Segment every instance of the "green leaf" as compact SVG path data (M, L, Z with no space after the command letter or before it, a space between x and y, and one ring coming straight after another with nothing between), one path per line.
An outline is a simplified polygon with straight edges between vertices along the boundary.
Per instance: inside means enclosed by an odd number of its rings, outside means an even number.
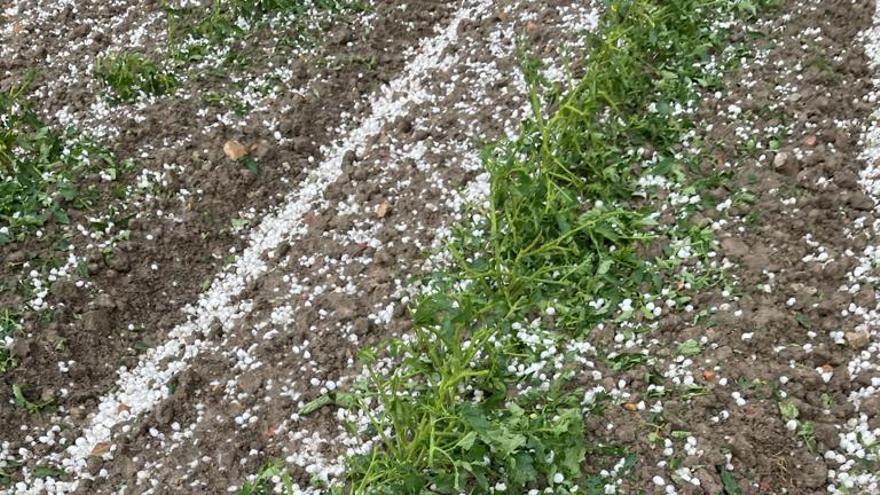
M676 430L671 432L670 436L675 439L680 440L681 440L685 439L691 435L691 432L687 431L680 430Z
M482 412L471 404L467 404L463 409L462 419L469 426L481 437L488 435L491 429L492 425L485 417Z
M348 409L352 410L357 408L359 404L357 397L353 394L340 392L336 392L334 395L334 404L343 409Z
M605 258L600 264L597 270L597 275L601 276L607 274L613 263L613 260L609 258Z
M789 401L783 401L779 403L779 409L781 414L784 419L789 420L796 419L799 415L799 411L796 405Z
M477 432L471 431L458 440L455 445L456 448L460 448L465 451L469 451L473 445L477 437Z
M63 210L59 208L54 210L54 215L57 221L62 224L66 225L70 223L70 219L67 213Z
M684 356L693 356L698 354L702 351L702 347L699 342L694 339L689 339L678 346L678 353Z
M742 492L738 483L732 474L726 468L722 468L721 473L721 479L724 490L724 495L741 495Z
M304 405L299 411L299 415L304 416L308 415L314 412L323 407L333 403L333 401L329 394L325 394Z
M488 437L489 443L496 452L503 457L510 457L516 450L525 445L527 440L525 436L520 434L512 433L502 429L492 431Z
M515 485L522 486L537 479L538 474L534 466L534 461L532 455L522 452L516 455L514 459L514 468L511 473L511 480Z

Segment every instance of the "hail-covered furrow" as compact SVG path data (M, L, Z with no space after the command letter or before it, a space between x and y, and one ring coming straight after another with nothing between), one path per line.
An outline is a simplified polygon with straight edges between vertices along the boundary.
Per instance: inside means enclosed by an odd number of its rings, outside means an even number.
M124 207L136 213L140 228L132 227L131 241L116 247L117 236L76 225L79 234L63 266L44 273L24 262L24 271L30 271L26 283L34 287L34 297L15 310L56 311L76 314L51 325L64 333L88 338L115 349L102 355L99 366L93 366L92 356L81 356L60 347L51 350L49 369L31 369L29 377L36 375L57 394L54 398L59 409L49 422L54 424L71 419L81 425L91 409L81 398L104 393L112 386L116 366L133 350L123 340L143 330L163 342L167 331L186 316L179 311L191 294L195 299L200 282L208 282L196 267L186 281L178 278L173 267L182 260L177 248L192 243L181 236L199 237L199 231L193 228L194 210L215 209L219 202L246 206L232 222L233 230L226 244L215 242L210 252L191 252L199 262L212 258L219 261L233 253L246 237L247 226L257 222L264 207L284 201L282 194L238 197L230 201L231 191L242 188L257 175L224 156L223 141L240 133L271 136L269 115L281 116L283 137L265 157L266 164L275 167L276 189L287 193L319 162L324 151L318 147L334 142L357 124L358 120L370 108L363 88L371 86L374 74L344 90L345 95L325 101L328 95L339 95L336 72L316 70L313 61L296 61L296 77L262 97L275 106L271 109L255 108L248 118L226 125L216 125L220 116L207 112L185 116L178 107L175 121L161 137L142 136L136 158L145 169L126 189ZM417 33L426 32L444 9L435 9L421 15L392 17L386 9L370 17L371 21L385 28L372 37L358 38L328 60L366 51L382 39L381 59L380 70L390 73L418 41ZM26 414L9 399L3 412L7 417L21 416L15 423L23 438L5 434L0 460L10 466L34 461L50 447L57 448L65 442L57 426L44 436L45 418ZM415 19L404 31L413 36L390 43L380 37L399 19ZM193 176L210 176L219 174L233 179L206 184L205 191L182 184L184 176L191 185ZM331 115L318 119L321 129L303 129L300 123L308 113L324 111ZM11 334L3 344L7 348L27 348L31 339L41 340L41 336L19 334L20 346ZM194 149L192 162L204 161L200 170L193 170L189 160L180 158ZM25 390L37 388L40 384L17 378ZM112 248L115 262L105 268L105 254ZM266 144L261 141L259 150L250 150L255 158L262 157ZM171 138L172 133L194 133L177 140ZM60 304L56 293L63 286L65 295ZM134 308L125 302L130 296L139 302ZM76 271L87 266L90 277ZM105 212L91 212L90 217L101 217ZM154 311L156 303L169 311ZM112 277L99 273L106 268ZM120 295L120 276L124 279Z
M28 459L31 465L48 464L62 468L67 474L68 481L34 477L30 469L25 469L26 480L16 487L20 493L38 493L49 489L59 494L77 489L81 481L93 477L88 470L88 459L107 448L106 456L113 456L113 430L149 411L169 394L169 383L190 365L193 360L212 345L209 339L233 330L240 319L252 310L252 301L240 299L249 285L257 283L273 266L283 245L308 233L308 214L327 206L326 190L343 172L343 162L352 154L365 156L373 143L389 125L432 97L431 81L461 60L451 48L458 42L461 25L467 20L482 16L490 7L489 2L468 2L456 12L451 21L432 38L424 40L401 74L373 96L368 116L324 153L326 158L288 197L286 204L262 220L251 233L248 245L228 270L218 276L206 293L188 309L189 320L170 331L166 342L147 352L133 369L121 369L115 392L103 397L87 425L73 443L39 459ZM53 438L57 429L46 434Z
M866 232L867 242L861 253L856 249L847 250L845 256L858 256L853 269L847 273L845 283L840 287L840 291L855 297L853 302L838 310L855 322L847 331L837 330L830 335L840 344L847 344L856 350L845 365L851 386L847 399L852 405L851 413L842 422L839 434L839 446L824 453L825 460L833 468L829 473L829 493L872 493L880 490L880 387L880 294L875 289L880 279L877 269L880 264L880 167L880 108L872 114L861 141L865 145L860 157L866 165L858 172L858 182L870 201L865 207L874 214L860 217L851 228L853 232ZM870 68L875 72L873 89L864 99L876 109L880 92L876 72L880 67L880 3L875 8L872 27L860 34ZM856 297L867 290L874 297Z
M279 267L266 275L246 297L254 310L195 360L178 381L174 392L116 454L110 476L141 486L163 486L175 479L192 489L216 490L239 482L268 459L278 459L291 469L299 488L307 491L340 477L348 447L354 445L343 424L328 411L305 414L308 402L350 384L358 350L363 346L406 331L408 317L404 316L412 277L442 261L435 258L426 268L423 255L446 239L450 225L461 220L463 205L482 202L487 189L478 154L481 144L515 133L528 110L526 81L518 69L517 34L525 32L533 37L531 49L545 58L547 76L561 78L567 73L562 53L579 53L583 32L595 26L594 9L562 2L538 8L523 1L492 10L483 4L459 30L452 57L431 78L425 99L389 125L368 149L345 156L341 177L326 190L326 204L307 213L304 235L286 244L278 254ZM254 434L262 438L259 449L252 446ZM133 450L139 453L134 464L126 460ZM546 45L551 38L558 46Z

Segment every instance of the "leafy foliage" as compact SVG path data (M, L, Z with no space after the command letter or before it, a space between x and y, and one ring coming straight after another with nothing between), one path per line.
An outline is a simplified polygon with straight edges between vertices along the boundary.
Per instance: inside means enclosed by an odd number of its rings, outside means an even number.
M348 490L355 494L490 493L499 482L511 493L524 493L533 488L553 487L555 494L573 493L586 485L590 493L602 493L601 479L584 480L583 468L589 450L583 435L581 395L565 384L567 373L538 380L515 373L514 362L540 363L542 358L517 336L524 326L544 339L584 338L596 323L609 318L654 317L640 305L640 293L660 292L674 263L654 263L640 252L657 227L650 210L635 199L639 155L631 151L648 145L665 157L658 166L676 170L670 157L689 125L674 113L673 104L691 94L693 87L716 83L704 79L700 65L720 39L711 29L712 18L726 8L708 0L611 0L606 5L598 34L589 36L590 54L584 78L568 94L546 91L535 61L525 61L533 113L520 138L485 151L484 164L491 176L488 206L476 206L472 216L479 220L461 225L450 247L455 267L425 280L431 291L415 304L413 339L390 343L388 357L399 365L386 372L377 351L364 351L361 356L372 377L361 392L362 410L374 420L369 434L379 439L369 454L350 458ZM618 355L611 364L623 370L646 361L643 354ZM695 245L710 245L710 233L692 229L685 231ZM700 352L699 342L685 342L680 351L690 356ZM374 416L370 404L380 405Z
M53 221L64 225L70 221L68 212L72 209L86 209L91 205L95 195L95 188L85 183L89 176L101 173L114 177L119 166L106 150L70 131L60 133L53 130L36 115L25 98L29 81L4 92L0 92L0 245L18 240Z
M12 337L14 332L19 329L18 316L15 312L7 308L0 311L0 376L12 368L16 366L16 361L6 343L6 339Z
M276 463L270 463L263 467L261 471L254 480L245 483L238 492L238 495L270 495L276 493L285 493L292 494L293 490L292 483L289 475Z
M168 37L174 58L183 62L200 60L214 51L211 47L226 45L231 40L244 38L259 27L263 26L274 17L281 16L290 21L291 25L285 25L282 37L287 45L300 46L311 44L318 34L304 24L308 13L316 11L328 14L328 19L335 15L365 10L368 6L360 0L214 0L207 9L200 7L165 7L168 18ZM234 50L228 57L235 58Z
M155 63L137 54L129 52L119 52L97 60L95 67L95 77L109 90L111 101L118 103L130 103L143 96L161 96L173 92L179 85L177 78L170 72L162 69Z

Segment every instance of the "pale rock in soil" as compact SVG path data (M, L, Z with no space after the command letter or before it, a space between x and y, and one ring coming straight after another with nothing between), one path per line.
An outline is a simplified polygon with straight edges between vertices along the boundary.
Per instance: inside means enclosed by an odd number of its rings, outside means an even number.
M865 348L869 342L869 336L866 332L862 331L849 331L851 332L846 332L845 336L849 347L856 350Z
M229 159L236 161L247 155L248 152L244 145L239 142L235 140L230 140L225 143L223 148L224 152Z
M391 204L385 199L382 203L377 206L376 211L376 216L381 219L388 215L391 210Z
M800 171L800 167L795 157L793 157L789 152L781 151L775 156L773 162L776 171L784 175L792 177L797 175Z

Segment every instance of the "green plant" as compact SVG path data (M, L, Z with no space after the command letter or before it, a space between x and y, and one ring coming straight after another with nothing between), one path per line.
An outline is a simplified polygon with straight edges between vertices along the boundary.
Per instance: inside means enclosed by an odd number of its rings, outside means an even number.
M99 174L114 175L123 164L117 164L106 150L75 134L72 130L57 132L44 123L33 111L25 96L31 79L27 79L19 85L0 93L0 245L20 240L52 221L62 225L70 222L69 213L71 209L85 209L91 206L96 193L95 185L86 183L89 176Z
M338 15L362 11L368 6L360 0L214 0L207 9L190 7L178 8L165 5L168 22L168 36L173 58L181 62L200 60L216 51L210 47L225 45L231 40L244 38L254 31L266 26L271 19L282 17L291 24L281 36L280 43L291 46L312 45L320 30L306 24L309 14L316 11L327 15L328 19ZM227 61L247 62L238 58L237 53L233 50L225 55Z
M153 62L135 53L127 52L119 52L100 58L96 62L94 71L96 77L108 91L112 102L119 103L130 103L142 96L161 96L171 93L179 87L179 80L170 72L162 69Z
M286 494L294 494L292 483L289 474L276 463L269 463L263 467L258 475L251 481L245 483L238 492L238 495L269 495L281 493Z
M13 334L20 328L19 319L19 315L6 307L0 311L0 375L4 374L12 368L16 366L16 361L7 345L6 340L12 338Z
M449 247L455 266L424 280L431 291L414 304L412 339L390 343L384 357L395 364L389 372L377 351L365 350L360 357L371 375L358 394L361 410L372 419L368 434L377 441L370 453L349 459L348 488L354 494L489 493L502 484L510 493L522 493L533 487L552 486L555 494L573 493L574 485L601 487L601 483L583 478L582 466L591 450L583 434L581 397L566 384L569 374L559 372L555 379L519 373L517 365L540 364L546 346L586 337L596 323L614 318L617 322L654 319L656 307L642 295L662 293L670 280L686 281L696 291L714 282L711 277L691 271L675 258L657 262L639 254L645 242L660 234L685 243L702 257L711 248L711 231L681 223L664 230L654 219L647 203L635 201L640 155L631 151L650 145L661 157L657 168L677 180L685 180L684 171L670 159L690 123L674 114L672 105L692 94L704 76L700 65L723 36L711 29L713 17L731 6L707 0L614 0L607 2L598 34L589 36L590 55L584 79L564 95L546 87L534 58L523 60L533 113L518 139L487 149L482 160L491 177L488 207L474 206L475 221L460 225ZM623 370L644 364L646 356L632 353L611 357L611 365ZM702 350L697 341L688 341L678 351L693 356ZM667 297L687 301L687 295L670 293Z
M13 384L12 387L13 398L16 405L25 409L31 414L35 414L40 412L47 407L49 407L54 401L50 399L37 402L33 402L27 399L21 386L17 384Z

